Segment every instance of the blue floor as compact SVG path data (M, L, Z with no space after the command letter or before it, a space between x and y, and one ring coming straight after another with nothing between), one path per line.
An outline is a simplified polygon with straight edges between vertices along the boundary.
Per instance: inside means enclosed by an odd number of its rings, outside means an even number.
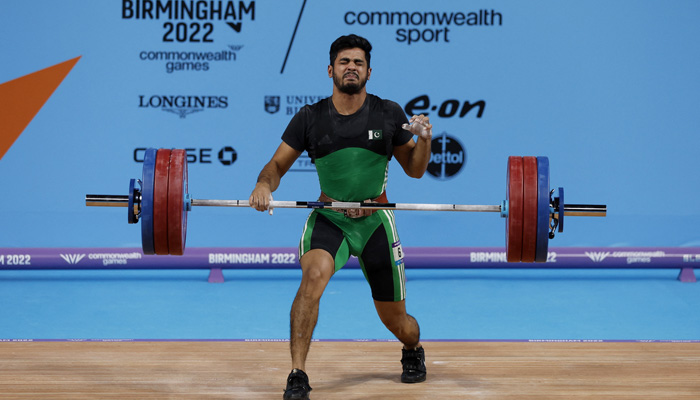
M74 339L199 340L288 339L289 309L297 288L301 272L293 270L224 270L225 284L207 283L208 270L138 270L74 271L3 271L0 275L0 339L66 340ZM679 270L409 270L407 308L420 322L423 340L700 340L700 283L682 283L676 280ZM322 299L319 322L313 338L321 340L394 339L380 322L374 310L369 290L360 270L347 268L334 275Z

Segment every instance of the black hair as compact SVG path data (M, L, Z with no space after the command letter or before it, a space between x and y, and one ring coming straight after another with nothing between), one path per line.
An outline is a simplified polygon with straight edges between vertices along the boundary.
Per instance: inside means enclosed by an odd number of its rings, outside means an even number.
M358 48L364 50L368 68L370 66L370 62L372 46L368 40L355 34L351 34L349 35L341 36L332 43L330 49L330 65L333 65L338 53L343 49Z

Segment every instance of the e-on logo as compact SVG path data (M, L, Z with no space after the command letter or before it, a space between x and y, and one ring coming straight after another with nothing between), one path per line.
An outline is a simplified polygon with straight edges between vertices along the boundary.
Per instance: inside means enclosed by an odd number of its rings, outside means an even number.
M443 132L440 136L433 138L431 144L431 157L426 171L432 176L438 179L443 180L451 178L459 172L467 161L466 152L459 141Z

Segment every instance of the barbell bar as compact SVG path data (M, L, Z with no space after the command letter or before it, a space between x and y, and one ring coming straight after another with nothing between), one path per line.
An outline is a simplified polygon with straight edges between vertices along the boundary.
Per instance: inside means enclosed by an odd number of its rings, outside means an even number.
M270 201L270 208L346 209L484 212L496 212L506 219L506 254L508 262L545 262L547 258L548 242L555 237L555 231L563 232L564 216L605 217L607 212L607 205L564 204L564 189L549 190L549 162L547 157L512 156L507 159L506 200L498 205L431 204L417 203L385 203L302 201ZM161 254L182 255L185 248L188 212L195 206L212 207L250 207L249 200L194 199L189 195L186 151L181 149L160 149L150 148L145 153L141 180L130 179L128 195L86 194L86 206L115 207L128 207L128 223L141 222L143 254ZM556 192L559 197L552 197Z

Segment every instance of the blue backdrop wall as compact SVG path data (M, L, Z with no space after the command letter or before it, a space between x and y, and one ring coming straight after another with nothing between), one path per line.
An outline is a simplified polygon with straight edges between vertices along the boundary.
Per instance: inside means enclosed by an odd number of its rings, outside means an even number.
M0 247L140 247L140 226L127 224L125 208L85 208L86 193L127 194L129 178L140 178L143 152L146 147L188 148L190 193L196 198L248 199L258 173L279 144L281 134L295 111L330 94L332 82L327 76L328 46L338 36L352 32L367 37L374 47L368 92L396 101L408 112L429 113L437 137L448 139L451 157L434 158L430 173L419 180L408 178L394 160L390 166L389 199L401 202L499 204L505 197L506 160L509 155L546 155L550 158L552 187L565 187L567 202L608 204L608 218L570 218L551 246L700 246L700 218L698 162L700 116L697 97L700 92L699 1L616 1L355 1L351 3L314 0L199 1L131 0L3 1L0 7L0 90L5 105L25 97L3 89L26 75L79 57L78 61L16 140L3 128L3 141L14 142L0 159L1 216ZM188 246L296 246L306 210L278 210L272 216L247 209L197 208L189 215ZM426 212L397 212L404 246L503 246L505 222L495 214L465 214ZM282 181L276 200L314 200L319 194L317 178L307 159L301 159ZM0 109L2 127L16 116Z

